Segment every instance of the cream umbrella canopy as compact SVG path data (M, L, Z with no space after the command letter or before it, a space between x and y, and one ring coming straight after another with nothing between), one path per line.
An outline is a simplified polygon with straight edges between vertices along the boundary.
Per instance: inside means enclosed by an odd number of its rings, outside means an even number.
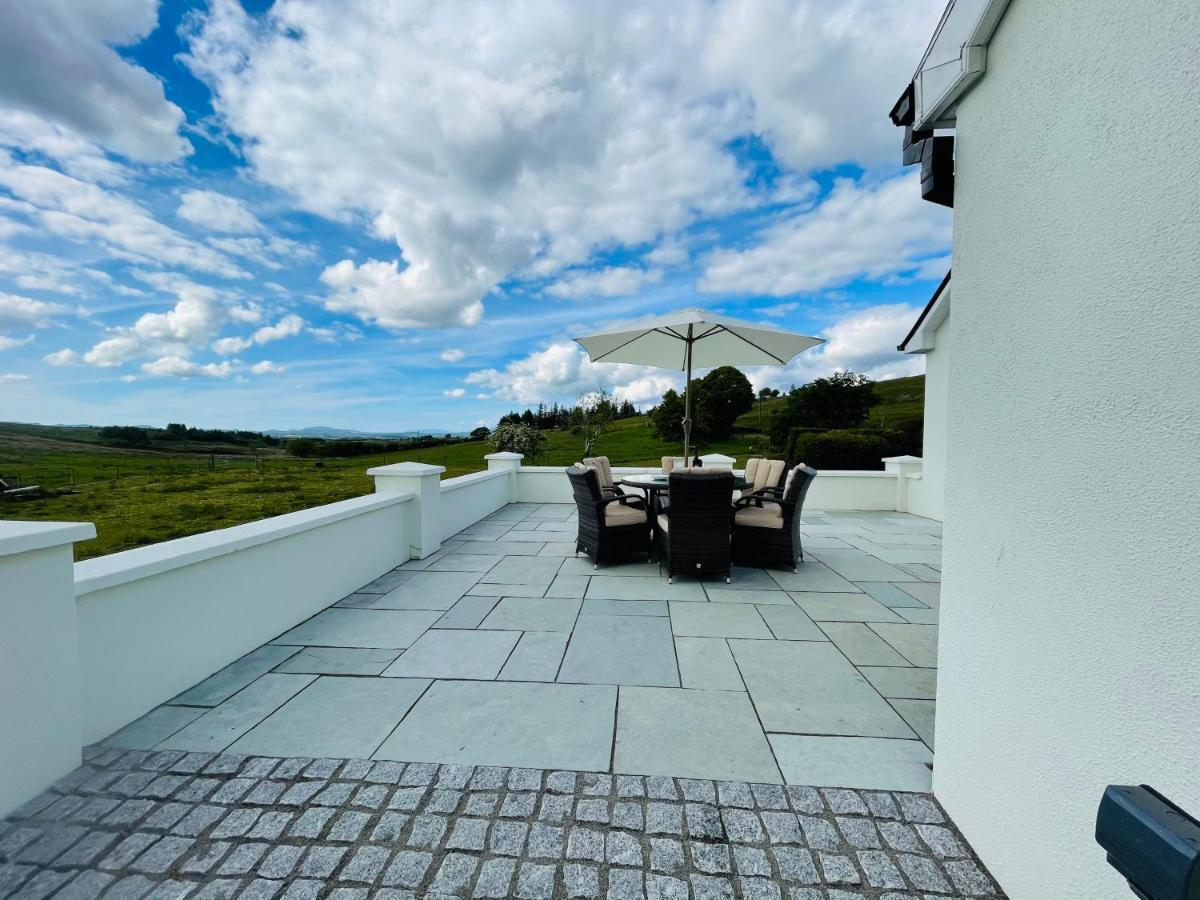
M591 362L623 363L677 369L685 371L684 459L690 459L691 403L692 368L707 368L725 365L785 365L802 351L823 343L822 339L762 326L741 320L716 315L702 309L686 309L657 318L644 320L604 332L575 339L587 352Z

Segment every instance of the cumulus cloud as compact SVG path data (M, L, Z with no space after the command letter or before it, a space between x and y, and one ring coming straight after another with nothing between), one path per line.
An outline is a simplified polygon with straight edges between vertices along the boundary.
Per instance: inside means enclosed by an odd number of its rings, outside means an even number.
M450 398L463 398L466 394L466 390L462 388L455 388L453 389L448 389L443 391L443 396Z
M46 364L57 367L68 366L76 363L79 359L79 354L75 351L71 349L64 349L44 355L43 360Z
M264 360L252 365L250 370L252 374L258 375L275 374L279 374L285 372L286 368L267 360Z
M188 190L181 195L181 201L177 212L181 218L197 226L211 231L238 234L249 234L263 230L262 224L238 199L210 190Z
M660 269L645 269L635 266L615 266L591 271L572 272L545 289L547 294L566 299L582 299L592 297L613 297L634 295L648 284L657 283L663 277Z
M190 144L177 133L185 118L181 110L165 98L162 84L153 75L121 56L114 48L135 45L157 27L157 0L41 0L6 4L3 28L0 32L0 96L6 104L50 118L127 157L146 162L171 162L190 154Z
M919 189L919 172L873 184L840 179L829 195L813 210L786 216L760 233L748 249L719 249L707 256L699 286L704 291L783 296L843 285L859 278L878 281L923 272L927 255L943 253L951 241L952 214L949 210L923 201Z
M215 353L224 356L230 356L235 355L252 346L253 342L251 339L239 337L226 337L218 339L212 343L211 348Z
M69 312L64 305L34 299L21 295L0 292L0 328L23 327L43 328L47 326L55 316Z
M253 335L253 341L260 345L285 338L298 335L302 330L305 324L304 320L299 316L294 314L289 314L281 319L275 325L265 326L256 330Z
M460 361L465 357L465 353L461 349L453 348L449 348L439 353L439 358L445 362L456 363Z
M204 378L225 378L233 373L233 365L228 361L220 363L198 364L178 355L167 355L142 365L142 371L155 377Z
M110 158L99 146L80 137L76 132L31 113L15 109L0 109L0 145L18 148L27 153L33 153L57 162L66 173L83 180L98 183L121 183L127 181L130 173L126 167Z
M195 21L184 62L213 89L215 110L226 127L241 137L256 177L291 194L308 210L343 219L365 215L378 237L395 241L401 256L392 262L344 260L326 271L330 308L393 328L476 323L488 292L510 278L550 278L607 247L656 244L698 220L761 204L732 146L739 136L758 134L787 165L808 170L853 160L870 166L895 157L895 133L882 114L912 67L911 48L925 40L941 8L941 0L880 0L830 4L777 0L732 0L618 7L547 0L522 5L355 0L335 6L281 1L257 19L232 0L217 0ZM664 248L662 263L685 258ZM788 181L785 200L800 196Z

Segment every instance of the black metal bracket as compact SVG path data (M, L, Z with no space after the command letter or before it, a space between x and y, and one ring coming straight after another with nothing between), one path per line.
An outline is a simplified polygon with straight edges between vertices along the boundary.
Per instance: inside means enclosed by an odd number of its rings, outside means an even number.
M1098 809L1095 833L1096 840L1106 852L1108 861L1128 882L1134 893L1145 900L1200 900L1200 822L1149 786L1111 785L1106 788Z

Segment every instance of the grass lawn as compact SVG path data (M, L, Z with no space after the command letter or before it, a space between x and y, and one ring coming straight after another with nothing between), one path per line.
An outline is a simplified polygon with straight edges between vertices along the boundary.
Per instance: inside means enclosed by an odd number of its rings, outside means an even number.
M410 460L446 466L446 478L487 468L483 457L493 449L484 442L469 442L428 449L322 461L293 458L278 450L260 451L257 457L242 446L165 444L149 450L122 450L101 445L94 429L0 424L0 477L18 476L24 485L40 484L52 494L41 499L6 503L0 507L0 518L48 521L92 521L99 537L76 545L76 559L84 559L372 493L374 483L364 472L372 466ZM647 417L619 420L600 440L596 450L617 465L658 465L662 456L682 454L679 442L663 442L650 431ZM696 453L724 453L743 463L748 456L767 453L767 442L762 433L782 399L767 401L738 420L739 431L731 440L699 444ZM923 376L876 384L881 403L872 412L872 418L885 424L900 416L922 415ZM582 441L569 433L551 431L543 456L526 464L567 466L581 457Z

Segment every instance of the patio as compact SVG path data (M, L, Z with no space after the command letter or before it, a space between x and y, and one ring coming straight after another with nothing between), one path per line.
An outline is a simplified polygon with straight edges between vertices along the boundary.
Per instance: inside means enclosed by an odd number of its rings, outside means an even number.
M735 568L732 584L679 579L672 586L643 560L599 568L574 553L574 505L513 503L466 529L428 558L401 565L104 740L105 747L311 758L347 758L520 767L903 791L929 791L932 765L940 523L896 512L805 512L805 562L798 573Z

